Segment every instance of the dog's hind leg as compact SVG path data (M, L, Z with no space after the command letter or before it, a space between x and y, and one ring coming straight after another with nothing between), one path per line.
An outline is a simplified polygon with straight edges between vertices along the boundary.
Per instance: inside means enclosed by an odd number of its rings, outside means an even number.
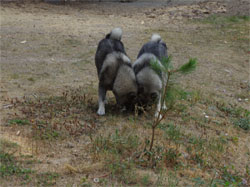
M156 112L155 115L156 119L157 118L161 110L161 93L158 101L157 106ZM162 118L162 116L160 113L160 118Z
M107 90L100 85L100 82L99 84L99 88L98 90L99 98L98 102L99 106L97 113L99 115L105 115L105 102L106 94Z

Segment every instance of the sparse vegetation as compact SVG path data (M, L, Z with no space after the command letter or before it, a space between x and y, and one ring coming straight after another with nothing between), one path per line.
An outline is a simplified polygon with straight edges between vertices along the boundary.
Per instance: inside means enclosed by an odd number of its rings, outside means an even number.
M243 129L247 131L250 129L250 117L246 117L248 118L241 118L234 121L234 125Z
M12 119L11 121L10 119L8 123L11 125L13 124L22 125L27 125L31 123L27 120L25 119Z
M47 173L42 173L36 174L37 182L38 185L41 186L52 186L56 184L56 180L59 176L59 174L50 172L45 172Z
M13 143L3 139L0 139L0 178L4 178L14 177L12 176L18 177L25 181L29 181L30 179L30 175L32 172L32 170L28 168L23 167L20 161L18 161L14 155L18 146L17 144Z
M166 76L166 85L163 86L162 92L161 107L159 112L158 115L154 121L152 125L152 136L149 151L151 151L153 147L155 131L155 129L166 116L167 113L173 106L175 99L174 100L175 95L171 90L171 88L169 92L169 84L170 76L177 72L182 72L180 73L186 74L192 71L196 68L197 60L195 59L190 59L189 62L181 66L180 68L173 70L173 66L171 63L171 55L169 58L161 60L162 64L162 66L161 66L156 62L151 62L151 65L153 69L156 73L160 75L162 72L163 76ZM163 106L165 102L166 102L168 109L165 111L164 112Z
M249 17L206 14L200 17L196 6L175 7L166 7L151 9L140 9L138 14L122 4L122 9L103 9L99 6L87 5L83 7L65 6L54 6L28 3L24 6L12 4L1 4L1 56L1 93L0 158L0 183L4 186L154 186L211 186L229 186L234 187L249 186L249 169L248 158L250 154L248 147L249 125L249 84L248 80L249 28ZM169 110L164 119L155 127L154 142L150 151L154 109L144 110L142 114L125 112L116 107L114 96L108 93L107 115L102 117L96 116L97 104L97 74L93 63L97 42L111 26L122 25L124 32L123 40L129 56L133 61L142 43L148 40L152 33L159 33L167 44L169 51L173 56L172 60L175 67L180 67L186 59L196 55L200 66L191 74L186 75L184 79L176 74L170 77L166 100ZM198 5L214 9L218 5L206 2ZM189 20L184 16L191 16ZM185 70L188 66L180 68Z

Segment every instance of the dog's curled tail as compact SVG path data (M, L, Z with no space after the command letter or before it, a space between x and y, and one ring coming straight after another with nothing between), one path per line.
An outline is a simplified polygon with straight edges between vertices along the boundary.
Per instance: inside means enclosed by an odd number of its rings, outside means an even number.
M158 34L153 34L151 37L151 41L154 42L160 42L161 40L161 36Z
M107 40L108 39L112 39L121 40L122 34L122 29L120 28L114 28L110 33L106 35Z

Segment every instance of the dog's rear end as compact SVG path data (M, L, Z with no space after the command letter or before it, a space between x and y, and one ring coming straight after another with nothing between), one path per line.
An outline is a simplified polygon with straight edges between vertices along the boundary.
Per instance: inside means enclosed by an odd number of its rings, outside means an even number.
M127 56L122 41L121 43L122 31L120 28L116 28L111 31L111 33L107 34L105 39L101 40L98 45L97 51L95 57L95 64L96 64L99 81L99 86L98 90L99 98L99 106L97 114L101 115L105 115L105 102L106 94L107 90L112 90L116 98L117 103L121 105L129 105L132 98L136 97L137 91L137 87L135 75L132 69L131 62Z
M162 89L164 88L166 83L166 78L165 76L162 72L161 75L157 74L152 68L151 66L151 62L155 62L159 64L158 65L162 66L161 61L168 57L167 54L167 47L166 45L158 34L153 34L155 35L152 35L151 39L148 43L144 44L139 53L137 59L133 65L134 72L135 72L138 85L139 104L144 105L150 105L155 102L157 102L157 110L155 115L157 116L160 110L161 106ZM164 106L165 108L165 103Z

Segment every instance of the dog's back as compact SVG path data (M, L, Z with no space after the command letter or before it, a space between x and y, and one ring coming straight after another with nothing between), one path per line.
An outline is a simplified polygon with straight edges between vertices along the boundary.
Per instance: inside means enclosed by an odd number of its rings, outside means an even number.
M99 107L97 112L100 116L105 114L105 104L106 92L111 89L116 98L117 103L122 106L122 105L128 108L133 104L137 94L137 87L135 75L130 60L127 56L122 42L120 41L122 36L122 30L119 28L115 28L110 33L106 35L105 39L101 40L98 45L97 51L95 57L95 62L97 69L99 81L99 86L98 90L99 98Z
M117 29L112 30L112 32L108 34L107 34L105 38L99 42L97 50L95 57L95 63L97 68L98 76L100 76L100 72L102 68L104 62L108 54L110 54L113 52L120 52L124 54L126 54L123 43L119 40L121 40L121 33L122 31L117 28Z
M157 34L153 34L150 41L143 45L139 53L136 61L134 62L133 67L136 77L139 89L139 96L138 100L140 105L145 105L150 104L158 100L156 116L157 116L160 110L161 99L161 95L162 89L165 85L165 81L166 79L162 72L160 74L155 72L152 68L151 66L151 62L156 62L159 66L163 66L162 65L161 61L168 57L167 54L167 48L166 44L162 41L161 37Z
M166 43L162 41L161 37L157 34L153 34L150 41L143 45L143 46L139 52L137 59L141 57L144 53L150 53L156 56L160 61L164 59L162 58L167 58L167 48Z

